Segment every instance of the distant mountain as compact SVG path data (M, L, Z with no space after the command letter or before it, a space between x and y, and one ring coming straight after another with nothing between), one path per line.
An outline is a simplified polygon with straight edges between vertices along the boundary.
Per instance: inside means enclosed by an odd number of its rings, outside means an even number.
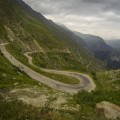
M117 69L120 68L120 53L110 46L106 44L106 42L100 37L92 35L79 33L80 32L73 32L85 41L87 45L94 54L96 58L97 58L105 62L109 68L113 69Z
M120 39L115 39L117 40L106 40L106 43L113 48L119 51L120 51Z
M84 70L82 71L91 70L98 70L104 68L103 63L96 59L91 52L90 52L88 47L84 41L78 36L66 28L62 26L56 24L51 20L46 19L43 15L35 11L24 2L21 0L1 0L0 7L0 42L6 42L6 41L10 43L9 47L9 51L13 52L15 56L19 55L17 54L24 55L22 54L28 51L39 51L41 50L45 52L41 55L39 52L38 55L33 56L36 62L36 64L42 67L54 69L67 69Z
M105 41L101 38L97 36L87 34L83 34L78 32L74 32L74 33L83 39L91 50L95 55L98 59L103 60L107 59L113 49L105 43Z

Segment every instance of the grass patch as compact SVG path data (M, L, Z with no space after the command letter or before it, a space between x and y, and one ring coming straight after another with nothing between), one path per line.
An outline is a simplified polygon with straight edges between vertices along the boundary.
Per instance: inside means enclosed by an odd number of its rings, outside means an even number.
M68 76L64 75L51 73L43 72L43 76L44 75L57 81L62 82L68 84L79 84L81 82L79 80L73 77ZM41 71L41 73L42 73L42 72Z
M38 66L44 68L52 69L71 70L76 70L85 72L86 70L83 64L81 64L77 57L71 53L54 52L49 52L45 54L43 53L34 53L30 55L33 57L33 63Z

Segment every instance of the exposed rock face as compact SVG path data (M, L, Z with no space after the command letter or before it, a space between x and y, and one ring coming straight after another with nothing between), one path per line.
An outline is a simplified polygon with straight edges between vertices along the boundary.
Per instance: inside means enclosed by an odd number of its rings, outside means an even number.
M114 104L107 102L103 101L105 102L98 103L96 106L97 112L99 115L104 115L105 117L106 118L112 120L119 120L120 118L120 107Z

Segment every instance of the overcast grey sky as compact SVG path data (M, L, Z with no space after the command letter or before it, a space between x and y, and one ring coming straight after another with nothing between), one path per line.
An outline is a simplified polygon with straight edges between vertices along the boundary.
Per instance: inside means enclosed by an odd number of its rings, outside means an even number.
M70 29L84 33L87 33L100 36L104 38L105 39L120 39L120 0L23 0L27 3L35 10L41 13L46 17L49 19L51 19L55 22L60 23L65 25Z

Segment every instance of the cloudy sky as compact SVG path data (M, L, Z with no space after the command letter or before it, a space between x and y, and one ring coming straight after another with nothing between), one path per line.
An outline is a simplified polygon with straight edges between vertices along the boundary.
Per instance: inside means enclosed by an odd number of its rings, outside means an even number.
M84 33L87 33L100 36L104 38L105 39L120 39L120 0L23 0L27 3L35 10L41 13L46 17L49 19L51 19L55 22L60 23L65 25L70 29Z

